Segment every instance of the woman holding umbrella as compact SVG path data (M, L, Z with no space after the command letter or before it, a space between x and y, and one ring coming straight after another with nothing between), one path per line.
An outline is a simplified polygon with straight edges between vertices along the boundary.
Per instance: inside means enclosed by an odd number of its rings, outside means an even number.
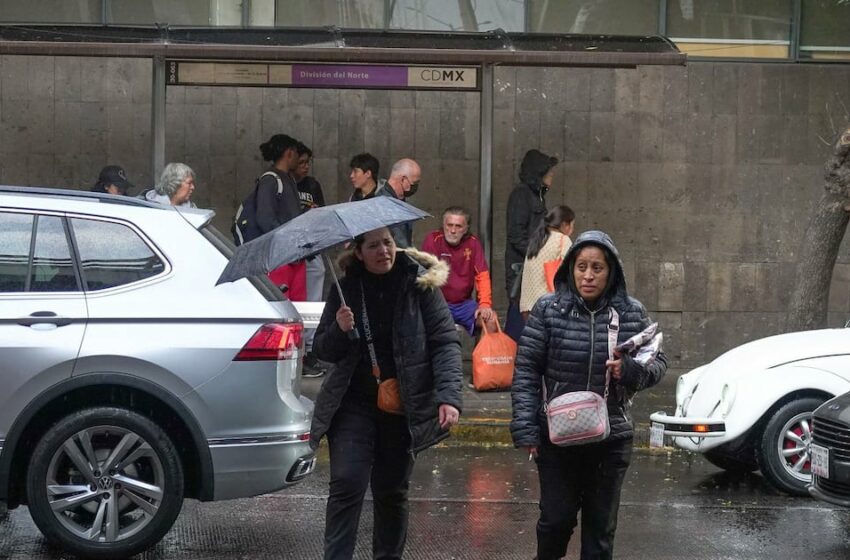
M457 423L461 407L461 353L459 339L448 308L439 288L448 278L448 266L434 256L411 249L398 252L389 229L382 228L356 237L352 249L339 260L345 274L340 283L346 306L335 289L331 291L314 340L314 354L333 365L317 397L311 433L311 444L317 448L322 437L328 435L330 455L330 489L326 514L324 559L347 559L353 556L362 504L367 487L371 484L374 506L373 553L375 558L402 558L408 523L407 492L415 454L448 436L448 429Z

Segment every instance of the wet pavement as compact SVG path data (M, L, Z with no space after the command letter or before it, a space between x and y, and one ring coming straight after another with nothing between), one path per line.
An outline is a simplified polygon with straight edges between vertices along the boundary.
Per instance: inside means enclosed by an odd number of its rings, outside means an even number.
M850 558L850 511L802 498L780 495L757 474L732 476L685 452L636 452L624 488L614 556L619 559L755 559L814 558L821 560ZM436 448L419 455L412 483L411 526L405 559L527 559L533 556L538 491L535 468L521 452L509 448ZM327 457L323 454L316 474L289 490L256 498L217 503L186 502L176 525L160 544L142 557L149 559L233 559L240 558L283 559L320 558L328 471ZM0 516L0 559L43 559L68 558L48 546L33 524L25 507ZM356 558L370 559L371 503L365 504ZM577 559L578 530L566 558Z

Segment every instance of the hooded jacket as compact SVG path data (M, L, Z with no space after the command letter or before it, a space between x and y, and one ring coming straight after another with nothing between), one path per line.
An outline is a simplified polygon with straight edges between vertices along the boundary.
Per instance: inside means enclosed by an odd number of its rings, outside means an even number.
M512 391L513 415L511 430L514 443L517 447L539 446L548 436L548 427L543 409L542 384L547 383L548 400L567 392L591 390L603 396L608 355L608 330L612 306L619 314L618 344L623 342L651 324L645 309L639 301L628 296L621 260L609 235L599 231L589 231L579 236L568 252L555 277L556 292L542 297L534 307L519 342ZM660 351L655 360L646 366L640 365L627 355L623 355L622 378L618 381L611 378L607 403L611 430L609 441L633 438L633 425L629 410L633 393L657 384L666 372L666 356ZM576 291L572 271L578 252L588 245L600 246L608 250L609 278L606 288L594 306L588 306Z
M157 193L156 189L149 189L140 194L139 197L144 200L170 206L172 205L170 198L166 195ZM182 207L195 208L195 204L188 200L176 206Z
M394 268L402 268L401 288L398 293L392 327L393 339L393 352L406 418L411 436L411 452L415 453L448 437L448 431L439 426L438 409L441 404L448 404L462 410L462 369L460 341L446 302L439 288L447 281L449 267L435 256L413 249L397 252ZM357 366L363 355L359 341L351 341L336 323L336 314L341 304L337 290L331 290L313 342L313 352L319 359L333 363L317 397L311 430L311 444L315 449L328 429L348 389ZM346 276L339 282L346 301L357 318L361 312L360 278L364 271L363 265L349 252L339 260Z
M505 251L505 273L506 289L510 292L517 274L513 269L514 264L524 262L531 234L544 217L546 210L545 196L548 189L542 182L543 177L557 164L558 160L537 150L530 150L524 155L519 174L520 184L514 188L509 197L506 218L507 241Z

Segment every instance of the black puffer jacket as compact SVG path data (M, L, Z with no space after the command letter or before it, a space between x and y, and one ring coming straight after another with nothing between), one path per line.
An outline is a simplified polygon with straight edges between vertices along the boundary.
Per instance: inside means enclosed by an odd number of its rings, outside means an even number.
M517 447L539 446L548 435L548 429L542 405L542 383L546 380L549 399L567 392L589 390L604 394L606 363L608 356L608 329L612 306L619 312L619 343L645 329L650 323L645 310L640 302L628 296L619 255L609 236L599 231L588 231L576 239L555 277L556 292L542 297L534 307L519 342L512 390L513 416L511 430L514 443ZM622 378L619 382L611 380L608 401L608 410L611 429L610 440L621 440L633 437L633 426L629 411L631 399L635 392L656 385L665 374L667 365L665 355L661 351L655 360L643 367L628 356L623 356ZM576 291L572 270L578 252L588 244L606 247L613 256L608 284L594 311L590 311Z
M448 404L462 410L462 369L460 341L446 302L439 288L448 279L448 266L435 256L411 248L397 254L394 268L402 267L404 273L396 304L392 328L394 357L407 420L412 439L411 451L415 453L449 436L448 431L439 426L438 409L441 404ZM318 358L333 364L317 396L311 430L311 445L315 448L326 433L348 389L361 356L358 342L352 342L336 323L336 313L341 305L337 290L331 290L313 342L313 351ZM350 258L340 261L347 274L340 284L347 303L357 318L361 315L360 276L364 270L360 262Z
M526 255L530 236L546 214L545 196L549 188L542 183L543 177L557 164L558 160L537 150L529 150L525 155L520 168L520 184L514 188L509 197L506 218L507 244L505 248L506 290L510 291L516 276L512 265L524 262Z

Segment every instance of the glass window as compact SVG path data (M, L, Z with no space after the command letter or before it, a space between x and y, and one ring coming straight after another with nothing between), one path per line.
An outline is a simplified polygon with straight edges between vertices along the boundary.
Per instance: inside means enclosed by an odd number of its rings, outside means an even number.
M808 58L823 60L836 59L850 59L850 0L807 0L802 3L800 51L802 55Z
M17 0L0 0L0 21L7 23L21 22L30 23L63 23L98 24L102 23L102 0L29 0L25 1Z
M182 25L191 26L209 26L214 24L213 16L215 5L221 3L208 0L182 0L178 2L170 0L151 0L143 2L136 0L110 0L110 23L117 24L128 24L151 25L158 23L168 24L172 26Z
M788 58L790 51L790 42L793 14L793 0L669 0L667 7L667 33L682 51L692 56L751 58Z
M379 29L383 28L385 24L385 0L276 0L274 25L284 27L322 27L334 25L343 28L356 28Z
M0 292L21 292L26 290L26 286L33 222L33 215L9 213L0 213L0 237L3 241L0 251Z
M397 0L391 3L392 9L390 20L390 29L415 30L464 31L470 32L491 30L499 28L513 32L524 32L524 22L525 2L521 0Z
M164 263L132 229L122 224L75 218L71 220L80 257L83 278L88 291L100 290L128 284L160 274L166 269Z
M658 33L659 10L659 0L567 0L556 2L545 0L529 0L529 20L528 31L535 32L593 34L653 35Z
M33 255L32 272L30 279L30 292L66 292L79 290L67 237L62 218L54 216L39 216L37 220L35 246Z

